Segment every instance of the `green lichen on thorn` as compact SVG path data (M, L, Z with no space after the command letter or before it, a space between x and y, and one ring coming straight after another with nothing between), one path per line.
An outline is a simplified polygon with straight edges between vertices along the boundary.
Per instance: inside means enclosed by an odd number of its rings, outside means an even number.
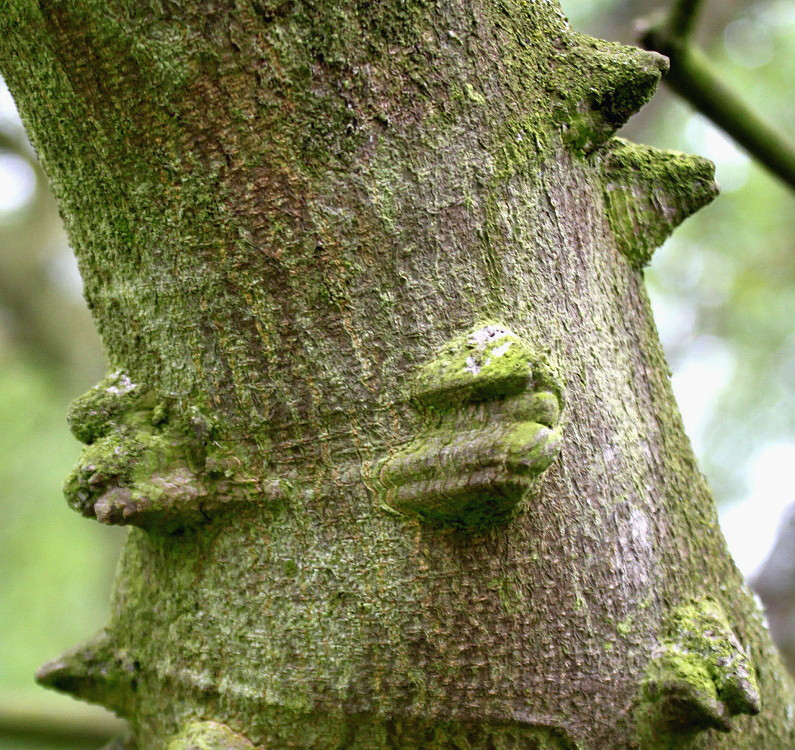
M657 149L632 143L616 138L594 156L604 175L604 197L608 221L617 246L635 268L641 268L649 262L653 253L680 223L697 210L707 204L717 195L718 189L714 179L714 166L710 161L696 156Z
M43 665L36 673L36 680L41 685L70 694L85 701L99 703L122 716L128 716L132 710L138 667L136 660L124 650L116 648L110 635L106 631L102 631L88 642L67 652L57 659Z
M451 341L419 374L412 395L413 402L424 417L424 425L415 439L381 464L378 474L386 506L416 516L426 524L472 529L489 527L510 520L538 476L554 461L560 449L561 433L556 427L561 407L560 387L528 347L511 330L489 323Z
M563 141L574 153L587 154L609 139L621 126L651 98L662 76L668 69L667 59L661 55L632 47L604 41L577 34L572 34L560 43L563 48L556 62L557 70L552 79L556 103L553 110L554 118L561 124Z
M259 482L241 474L245 469L240 449L214 439L214 424L195 405L190 404L179 412L141 384L136 384L125 372L115 372L74 402L69 411L70 423L75 434L88 444L63 485L68 505L83 515L107 524L136 525L144 528L171 531L204 522L213 511L233 503L275 498L271 486L279 480Z
M495 400L515 396L526 391L531 384L534 374L540 379L545 373L534 371L534 362L538 359L527 346L511 331L499 325L490 324L479 327L463 336L454 339L444 346L437 356L420 371L411 394L414 402L422 408L446 410L471 402Z
M200 499L206 493L196 473L203 465L206 435L198 437L191 432L190 419L185 426L176 421L170 422L167 404L156 400L152 392L122 372L115 372L74 402L69 411L69 420L74 434L88 444L79 461L65 481L64 492L69 505L82 514L107 524L127 524L168 528L204 520Z
M117 371L110 374L94 387L71 403L67 416L70 428L77 439L86 444L90 444L107 434L112 428L113 421L129 410L139 397L141 389L139 385L134 383L126 373Z
M669 750L684 747L699 733L709 729L727 732L732 729L731 717L740 714L755 715L760 712L760 697L752 664L729 625L725 613L718 603L708 598L683 605L674 610L666 626L665 636L649 664L638 713L638 722L641 747L645 750Z

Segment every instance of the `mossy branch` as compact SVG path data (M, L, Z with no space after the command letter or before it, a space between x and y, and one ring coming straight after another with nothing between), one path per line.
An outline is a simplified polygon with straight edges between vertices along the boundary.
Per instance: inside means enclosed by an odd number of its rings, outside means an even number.
M666 55L670 61L670 70L665 80L673 90L730 136L750 154L791 188L795 189L795 144L764 120L720 79L707 59L690 41L700 0L680 0L674 4L669 20L647 28L641 38L641 44L648 49Z

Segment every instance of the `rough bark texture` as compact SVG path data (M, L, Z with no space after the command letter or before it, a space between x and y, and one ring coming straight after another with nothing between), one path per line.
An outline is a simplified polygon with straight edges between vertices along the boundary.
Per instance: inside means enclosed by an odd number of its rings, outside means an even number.
M710 166L696 158L655 152L610 137L650 95L666 64L659 56L582 37L572 31L549 0L380 0L2 0L0 63L56 191L114 373L71 409L72 429L90 445L67 485L67 499L88 517L133 525L119 569L112 620L96 640L42 669L41 681L112 708L131 721L133 748L626 748L786 748L795 746L791 689L749 594L725 550L712 501L681 428L639 270L672 227L715 194ZM524 367L524 381L491 366L509 342Z

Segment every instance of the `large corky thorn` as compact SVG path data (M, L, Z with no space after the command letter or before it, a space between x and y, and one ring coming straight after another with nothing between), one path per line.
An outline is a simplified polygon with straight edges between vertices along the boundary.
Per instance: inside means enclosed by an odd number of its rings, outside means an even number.
M193 404L180 412L171 400L158 398L152 389L134 381L122 370L109 375L96 386L74 401L69 410L69 422L75 436L86 444L80 459L64 483L64 493L69 505L84 516L104 524L137 526L151 532L180 533L186 528L203 524L217 511L244 503L283 499L282 487L278 478L261 482L240 473L241 464L234 445L211 438L215 426L211 418Z
M113 642L106 631L102 632L90 641L67 652L59 658L45 664L37 671L36 681L43 686L67 693L87 702L99 704L123 716L130 712L132 699L136 686L138 666L135 660L125 653L114 648Z
M206 522L205 503L207 493L200 476L190 466L199 466L205 455L210 427L197 421L199 415L192 419L190 426L171 423L167 402L156 399L152 390L135 381L124 371L115 371L73 402L69 410L69 422L74 435L86 444L79 461L65 481L64 492L69 505L86 517L93 518L104 524L134 525L151 530L171 531Z
M377 473L385 505L433 526L477 530L508 522L536 481L559 454L562 434L557 426L561 408L561 390L548 371L519 337L499 324L483 325L451 341L417 375L411 397L424 422L413 440L382 462Z
M558 58L552 61L552 65L557 67L557 75L553 75L553 117L560 123L562 140L575 153L588 154L610 138L636 112L651 98L661 78L668 69L668 61L664 56L637 48L608 42L577 34L573 34L563 42Z
M718 187L714 179L714 165L708 160L696 156L639 145L616 138L593 156L601 167L603 174L604 198L608 222L618 248L636 268L641 268L648 263L654 251L682 221L712 200L718 194Z
M760 712L760 698L753 665L730 626L725 611L716 601L702 599L679 607L673 611L666 626L666 631L648 666L647 677L643 685L639 716L641 747L667 750L681 747L686 738L710 729L728 733L732 728L732 717L740 714L755 715Z

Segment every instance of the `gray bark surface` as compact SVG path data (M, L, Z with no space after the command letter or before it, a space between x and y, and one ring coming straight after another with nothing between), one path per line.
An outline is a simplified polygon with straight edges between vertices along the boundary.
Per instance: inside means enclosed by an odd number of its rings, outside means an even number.
M666 65L662 57L576 35L551 1L399 2L4 0L0 17L0 64L58 196L114 373L72 407L71 427L88 448L66 485L67 501L86 516L132 526L118 573L112 620L96 640L42 668L42 682L106 705L131 721L133 747L390 748L786 748L795 746L791 685L719 532L713 502L683 432L643 287L642 265L674 226L715 194L710 165L698 159L627 144L611 135L649 97ZM486 328L520 352L524 381L499 369L504 354L476 343ZM540 445L546 458L527 458Z

